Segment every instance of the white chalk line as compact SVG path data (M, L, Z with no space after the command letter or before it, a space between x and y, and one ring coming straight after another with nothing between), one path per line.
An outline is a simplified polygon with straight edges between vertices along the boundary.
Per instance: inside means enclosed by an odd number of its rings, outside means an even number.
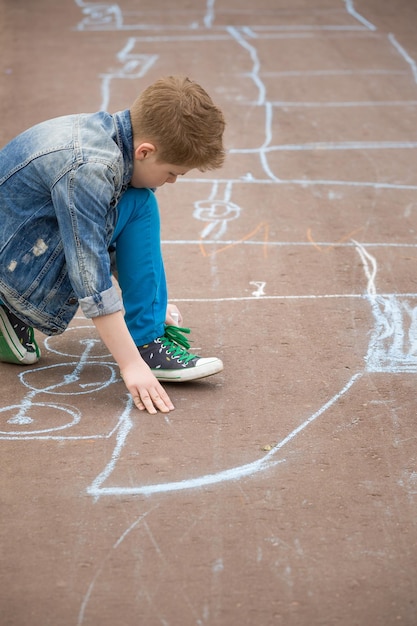
M44 441L48 440L53 441L67 441L111 439L122 425L124 412L117 422L108 432L90 435L51 435L41 434L44 432L49 432L52 430L58 430L58 426L52 429L27 432L15 431L9 432L5 431L1 431L0 440L14 441L40 440ZM81 421L81 415L80 411L71 405L47 403L32 403L32 406L40 407L44 407L50 411L50 408L66 412L70 415L74 415L74 420ZM0 414L8 410L19 409L21 405L9 406L1 408ZM66 425L60 428L70 427L72 425Z
M375 323L369 343L368 350L365 360L367 365L367 370L372 372L417 373L417 307L410 307L408 300L401 300L397 294L387 298L377 294L375 282L377 267L376 259L366 251L358 244L359 252L365 267L365 273L368 278L367 293L374 317Z
M365 359L367 372L410 373L417 373L417 306L411 307L407 299L401 298L398 293L388 297L377 293L375 281L378 267L376 259L359 243L355 242L361 259L367 280L366 293L375 321L369 342L367 353Z
M77 626L81 626L84 621L85 613L90 599L96 583L102 572L106 563L112 555L112 551L117 549L124 540L134 529L138 527L147 516L154 511L157 507L154 508L142 514L127 528L113 545L111 549L103 560L101 566L98 568L91 581L81 604L78 616Z
M134 405L133 400L129 395L125 410L120 418L116 441L116 445L113 451L109 462L101 473L96 477L91 486L87 491L91 495L98 495L97 491L99 487L108 477L113 471L123 449L127 437L133 426L133 422L130 418L130 414Z
M292 151L326 151L341 150L345 151L356 150L390 150L417 149L417 142L411 141L370 141L366 142L352 141L344 141L342 142L314 142L302 144L282 144L258 148L231 148L229 151L230 154L255 154L261 152Z
M330 186L346 187L371 188L378 190L382 189L409 190L417 190L417 184L411 184L363 181L357 181L322 179L283 179L283 178L271 180L270 178L263 179L255 178L251 175L246 175L239 178L224 178L226 179L218 178L214 179L206 178L186 178L178 180L176 184L193 184L197 183L201 184L205 183L210 185L214 183L226 184L227 183L235 185L240 183L268 185L273 184L307 187L313 186L321 186L325 187Z
M348 13L362 24L368 29L372 31L376 31L376 26L367 20L360 14L358 13L354 7L353 0L345 0L345 4L346 10Z
M376 259L372 255L368 253L364 245L354 241L354 243L362 261L366 278L368 279L366 290L366 295L376 296L376 287L375 282L377 271L377 266Z
M271 102L271 105L282 108L339 108L382 107L413 107L417 106L417 100L387 101L375 101L318 101L314 102L294 101L275 101Z
M345 386L317 411L274 446L272 450L257 460L240 466L194 478L164 483L129 487L102 487L103 482L108 479L112 472L124 446L126 438L131 429L133 424L128 415L126 415L126 425L120 428L120 437L118 434L118 441L110 462L88 488L86 492L98 499L102 496L139 495L149 496L154 494L196 489L220 483L239 480L244 477L251 476L271 468L286 461L286 459L274 459L275 455L288 443L304 430L341 398L364 373L358 372L352 376Z
M139 28L124 27L117 29L124 32L135 30L139 31L176 32L176 34L135 35L135 39L140 43L154 43L177 42L182 44L188 42L199 42L204 43L214 41L230 41L227 32L229 26L220 26L207 30L203 28L190 28L178 26L166 26L149 25L149 27L144 25ZM334 27L330 26L325 27L300 29L295 28L290 31L279 30L273 27L268 28L267 32L257 28L252 29L257 32L256 39L261 40L319 39L321 32L326 32L326 38L330 39L343 37L355 39L372 37L376 39L381 39L382 35L374 34L370 35L366 29L351 26L347 27ZM244 26L239 26L240 31L247 36Z
M210 29L212 28L215 17L215 13L214 8L215 4L215 0L206 0L206 12L203 19L204 25L205 27Z
M162 25L148 23L137 25L121 25L115 29L107 28L89 28L89 30L115 30L125 32L135 32L176 33L170 34L134 35L138 42L152 43L169 42L175 42L182 43L190 41L196 42L223 41L228 41L227 31L229 27L220 25L208 28L204 26L189 27L180 25ZM270 39L282 40L289 39L298 39L317 38L324 31L329 38L345 36L358 38L362 36L380 38L378 34L370 34L367 29L353 25L333 25L329 24L320 26L304 24L299 26L289 27L268 26L263 28L258 26L239 26L238 28L247 36L261 40ZM253 31L250 35L249 30ZM75 30L84 30L79 28Z
M313 243L306 241L296 241L292 242L288 241L274 241L242 240L236 240L208 239L204 239L204 245L225 246L237 245L279 247L304 247L314 249ZM383 242L367 242L360 244L367 248L417 248L417 243ZM356 248L355 244L348 242L317 241L314 245L323 248ZM168 240L161 240L163 245L176 245L185 246L185 245L198 246L202 244L201 239L179 240Z
M322 294L300 295L262 295L256 296L228 297L196 298L177 298L173 299L173 302L190 302L194 303L225 302L261 301L276 300L310 300L333 299L352 299L367 300L368 296L365 294ZM395 296L400 297L413 298L417 297L416 291L411 293L382 293L381 296L387 298Z
M314 33L322 31L329 32L329 31L346 32L359 32L357 33L367 32L367 29L361 26L355 25L346 25L326 24L320 25L298 24L292 25L266 26L263 27L257 25L255 26L245 27L245 33L247 28L253 32L253 37L258 37L258 33L263 34L266 30L267 36L273 36L273 31L280 32L290 33L297 36L298 31L306 31L310 33Z
M250 44L241 34L240 29L233 27L228 27L228 31L232 39L233 39L243 48L248 52L252 63L252 68L251 72L247 74L254 82L258 90L258 99L256 103L259 105L265 105L265 92L266 94L265 86L259 77L260 66L261 67L256 47Z
M316 77L339 76L373 75L378 75L387 76L394 75L409 76L409 70L379 69L357 69L348 69L316 70L283 70L269 71L262 70L262 76L267 77Z
M393 34L389 34L388 37L389 40L399 53L402 57L409 65L413 75L415 81L417 84L417 66L416 62L398 42Z

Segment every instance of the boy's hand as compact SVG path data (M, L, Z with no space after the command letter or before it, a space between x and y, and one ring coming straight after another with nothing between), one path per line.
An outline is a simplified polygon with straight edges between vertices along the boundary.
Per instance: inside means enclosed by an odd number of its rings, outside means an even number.
M165 413L175 408L167 394L146 363L142 359L125 323L122 312L118 311L112 314L100 316L92 319L102 339L119 366L121 375L138 409L147 411L152 414L157 413L157 409Z
M121 372L122 377L128 390L132 396L136 407L140 410L146 410L151 414L156 414L158 409L162 412L167 413L175 408L166 392L159 382L152 373L149 367L143 362L139 362L125 367Z

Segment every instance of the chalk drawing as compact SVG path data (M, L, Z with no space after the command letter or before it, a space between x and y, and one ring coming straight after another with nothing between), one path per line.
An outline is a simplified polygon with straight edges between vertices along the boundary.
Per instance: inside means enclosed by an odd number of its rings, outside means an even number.
M136 495L147 495L200 488L229 481L234 481L265 471L286 460L278 455L284 447L328 410L337 403L340 398L348 393L354 384L362 377L364 372L386 372L390 373L417 372L417 306L413 309L406 304L398 307L398 296L383 296L377 294L376 285L377 264L375 258L359 243L353 242L362 261L367 282L365 298L370 302L375 318L375 325L372 332L367 355L365 356L366 367L352 375L343 388L331 398L318 410L277 443L273 448L260 458L249 463L217 472L184 480L143 485L105 487L104 484L113 472L124 447L128 435L133 427L133 421L130 414L127 410L117 435L117 442L110 461L86 491L96 499L105 496ZM412 321L409 326L407 339L403 331L402 310L406 311ZM265 283L253 283L263 289ZM255 291L254 298L259 298Z
M282 448L338 401L343 395L347 393L354 383L362 374L358 371L343 388L317 411L274 446L272 450L257 460L240 466L186 480L155 484L124 487L102 487L103 483L107 480L113 471L126 442L126 438L133 425L131 418L127 416L125 424L120 428L116 446L110 462L88 488L87 492L96 499L105 495L148 495L201 488L210 485L239 480L271 468L278 464L285 462L285 458L278 459L274 458Z
M346 159L365 153L377 160L381 151L404 154L412 161L417 144L414 136L383 139L350 140L350 136L323 141L282 140L280 132L282 112L302 110L304 115L315 115L315 109L340 111L341 117L363 108L403 115L405 107L417 107L417 93L402 99L380 97L374 101L356 96L344 101L332 99L319 102L313 98L299 99L293 95L287 101L272 95L270 81L276 79L349 79L369 77L384 82L417 78L416 63L392 34L387 37L376 32L376 27L357 11L352 0L334 3L343 8L343 18L334 9L321 20L313 7L307 7L296 24L262 24L216 25L222 10L222 3L209 0L190 16L177 16L173 6L169 25L147 23L146 13L123 11L122 4L75 1L84 15L77 30L127 32L131 34L116 57L120 67L107 69L101 76L101 109L110 108L112 91L119 80L136 80L140 90L142 83L166 56L165 44L188 46L197 59L199 43L227 45L245 55L246 65L238 76L243 90L236 98L237 121L245 106L257 109L263 116L258 128L259 140L255 147L242 143L230 149L228 157L232 163L245 155L245 170L230 166L231 174L180 180L177 184L201 186L201 197L194 203L192 215L198 232L192 239L163 240L163 246L199 246L204 257L222 259L221 254L239 246L262 250L265 258L267 250L309 248L315 253L350 252L353 248L361 261L367 288L356 293L274 294L274 285L264 280L258 266L248 294L247 283L229 296L175 298L175 302L203 302L209 305L243 301L261 311L264 302L292 299L318 301L326 299L367 302L374 319L362 367L314 413L299 417L299 424L287 434L279 436L273 448L253 461L200 475L198 469L188 479L148 484L115 484L116 471L129 439L140 426L140 419L130 397L112 429L98 436L110 438L114 444L110 459L87 488L87 493L95 500L104 497L149 496L225 484L271 470L286 462L285 448L352 392L365 373L384 372L391 374L417 373L417 294L411 288L409 293L382 293L377 290L378 254L384 262L384 249L417 248L415 241L398 243L390 241L360 243L352 238L362 231L350 223L339 241L316 241L311 230L306 241L287 242L269 238L269 224L256 214L256 209L235 198L243 183L257 187L259 197L265 189L291 186L303 188L329 188L329 200L352 189L376 192L413 192L417 190L417 180L408 172L382 180L356 180L354 176L342 175L336 180L320 172L313 178L300 171L285 177L276 164L280 154L301 155L310 153L346 155ZM389 68L364 58L362 67L309 67L309 59L305 58L305 66L281 68L276 64L263 65L261 46L266 41L314 45L322 33L329 39L342 37L354 47L362 40L371 47L385 44L398 55L398 65ZM71 354L70 371L58 365L54 372L65 372L60 381L43 390L55 398L65 391L67 395L88 392L82 381L82 373L91 361L87 344L78 359ZM29 373L19 381L29 389L20 406L9 408L8 426L16 431L12 438L35 424L24 424L41 388L32 381ZM82 626L91 597L108 558L134 529L146 523L146 512L123 532L92 578L80 608L77 626ZM81 413L54 402L56 410L66 414L66 424L61 424L63 433L32 433L33 437L64 438L82 419ZM99 394L101 387L117 381L107 359L91 390ZM232 235L243 216L254 215L245 237ZM228 106L232 98L216 67L216 83ZM149 53L149 45L157 45L158 54ZM253 170L246 166L252 158ZM408 198L408 208L416 203ZM222 568L220 560L213 567Z
M135 45L139 51L149 41L161 42L178 40L183 46L192 41L213 41L212 33L224 40L231 39L248 54L250 70L245 72L245 79L249 79L255 88L256 98L246 104L264 109L264 127L259 129L263 137L260 146L255 148L231 148L230 154L256 154L259 158L265 178L259 180L251 171L234 178L180 180L180 184L211 184L210 197L194 202L193 218L206 223L197 240L163 241L164 245L193 245L204 242L204 251L208 245L221 246L223 250L236 245L258 245L269 246L312 245L325 252L341 246L355 246L361 258L367 276L373 258L366 249L372 246L396 245L389 243L364 245L347 240L361 229L355 229L337 242L315 242L310 236L310 241L291 244L274 241L256 241L250 238L232 239L224 238L232 223L239 220L244 209L233 201L234 186L240 183L281 185L294 184L304 186L319 185L371 187L375 189L417 189L415 184L374 181L283 179L274 172L269 161L269 155L281 151L336 150L346 152L350 151L413 150L417 147L417 141L344 141L277 144L273 142L273 130L277 123L275 112L284 106L309 108L318 107L393 107L415 106L417 99L404 101L382 100L375 103L369 101L333 102L289 102L268 100L268 90L265 80L269 73L263 71L256 43L264 38L303 37L313 35L314 29L299 25L289 33L280 32L277 27L238 26L216 27L215 2L208 2L203 27L196 23L192 24L194 32L189 38L171 28L171 35L165 27L148 31L146 37L130 38L130 51ZM277 451L348 392L364 372L356 372L339 393L277 445L274 449L257 461L216 473L183 481L155 485L105 488L105 482L112 473L133 425L130 415L126 412L125 421L118 433L117 442L112 459L88 490L92 496L131 494L146 494L200 487L253 474L284 460L276 458ZM391 324L393 344L389 348L382 338L381 329L387 322L387 313L383 316L383 305L390 304L390 319L399 309L412 318L412 309L402 299L406 294L377 294L375 286L376 265L375 274L369 276L366 294L324 294L292 296L286 298L367 298L374 315L375 323L365 360L366 371L382 371L397 372L414 367L412 346L414 326L410 324L409 348L401 352L397 349L395 341L402 334L398 324ZM308 70L277 72L269 74L295 77L303 75L330 76L374 75L379 76L405 76L407 69L365 68L360 69ZM249 283L256 288L249 296L198 298L183 299L178 301L223 302L240 300L255 301L283 298L279 295L265 294L265 282L260 280ZM364 31L376 31L375 27L355 10L353 2L346 0L345 11L360 24ZM413 72L413 66L406 53L396 46L395 38L390 37L390 44L395 46ZM139 29L139 25L130 23L129 29ZM352 25L345 24L346 31Z
M9 427L1 427L6 429L0 431L0 439L5 439L12 440L24 438L33 438L40 439L39 435L63 430L71 427L79 423L81 418L80 412L71 407L49 403L34 403L31 399L27 398L19 405L13 405L0 408L0 423L4 416L6 419L9 412L12 416L7 421L7 425L25 426L27 428L20 428L15 430ZM29 430L26 426L36 421L28 415L28 409L41 407L51 415L55 415L55 421L54 425L45 429L38 426L38 427ZM65 420L70 420L61 425L56 418L57 412L63 411Z
M220 246L209 252L206 249L204 240L200 238L199 245L202 255L206 257L212 257L232 248L240 245L248 241L260 232L263 233L263 257L267 259L267 252L269 241L269 224L263 221L257 224L255 228L238 240L235 240ZM210 243L214 243L212 239Z
M264 300L290 299L361 298L369 303L374 319L363 370L354 373L344 386L316 411L285 436L266 454L251 462L183 480L145 485L107 486L108 479L113 474L129 436L138 424L137 413L129 396L121 413L107 430L80 436L75 430L83 418L78 408L57 399L74 399L79 395L97 393L120 381L115 366L107 356L96 357L92 354L96 346L95 340L82 339L79 343L79 354L63 354L63 363L26 370L18 376L19 383L28 390L20 403L0 409L0 438L7 440L46 439L61 441L68 439L101 438L114 439L114 448L109 461L86 490L95 499L105 496L144 495L198 488L241 479L269 469L285 461L281 454L284 447L346 395L365 372L417 372L417 310L412 303L417 294L381 294L376 290L377 261L368 249L400 245L416 247L414 243L397 244L390 242L364 244L346 240L356 229L337 242L301 242L269 241L267 224L256 219L249 234L238 239L224 238L232 223L237 223L246 209L232 199L238 184L359 187L377 190L417 190L417 185L406 181L391 182L294 178L284 180L272 167L271 156L281 151L299 152L311 150L348 152L352 151L415 150L417 141L337 141L294 143L277 143L275 139L281 108L298 106L308 109L325 106L345 109L361 106L370 107L373 103L366 101L316 103L312 101L274 101L268 95L268 80L273 76L351 76L368 74L382 77L411 76L416 83L416 64L391 34L387 39L405 66L394 69L377 68L291 69L283 71L264 71L258 47L260 41L315 40L322 31L334 30L331 36L336 38L342 29L347 38L353 26L361 31L351 36L374 36L375 27L358 13L350 0L344 2L345 13L357 24L299 24L289 28L273 25L216 26L216 2L209 0L197 21L187 26L162 26L127 21L120 4L75 1L84 16L77 30L142 31L145 35L129 36L116 56L118 67L108 69L101 74L101 108L109 109L115 80L132 80L141 82L164 54L163 42L176 42L197 50L198 42L229 42L245 53L249 69L241 74L242 81L249 81L257 95L253 100L240 99L239 104L258 108L264 113L264 126L259 128L260 141L256 148L231 148L230 155L255 155L259 160L264 177L260 178L250 171L239 172L225 179L220 178L182 179L179 184L211 185L209 194L194 203L193 218L206 224L196 240L165 241L164 245L192 245L217 246L216 253L238 245L262 246L265 251L272 246L309 246L318 250L354 247L360 257L367 281L366 293L281 295L265 292L266 282L257 278L249 283L254 288L250 295L244 294L227 297L176 299L176 301L213 302L248 301L260 306ZM383 100L374 104L380 107L415 106L417 98L402 102ZM54 425L44 425L38 414L42 410L57 417ZM56 381L43 387L37 382L46 370ZM90 366L94 366L95 376L93 382L85 383L83 377ZM148 52L146 44L158 42L158 54ZM52 396L52 402L38 402L40 393ZM265 234L260 242L253 238L259 232ZM53 350L53 341L46 339L46 347Z
M147 516L154 511L158 507L153 507L138 517L122 534L112 546L112 551L109 552L103 560L101 566L97 569L93 578L83 599L78 616L78 626L79 626L83 623L86 609L90 598L98 579L102 573L105 565L111 557L113 551L117 549L131 532L140 525Z
M63 434L62 431L67 431L80 423L82 415L78 408L65 402L41 402L36 399L41 394L65 397L66 401L71 397L99 392L112 384L120 381L116 364L107 358L111 355L102 354L99 348L97 355L93 354L94 348L103 346L100 340L89 337L85 339L79 338L77 343L80 349L78 361L67 361L57 364L36 367L18 372L18 379L21 385L28 390L19 404L0 407L0 439L8 440L47 439L53 440L74 439L97 439L111 437L118 426L120 418L105 432L98 434L96 431L89 435ZM69 354L53 348L54 338L45 338L44 344L47 350L72 359L77 354ZM82 332L91 332L92 326L73 326L65 332L78 335ZM85 383L83 377L89 369L94 377L93 382ZM45 380L56 381L45 385Z
M417 148L417 142L405 141L384 141L380 142L317 142L305 144L285 144L266 147L262 148L263 153L278 151L327 150L340 150L344 151L351 150L369 150L396 149L413 149ZM231 154L236 154L243 153L247 154L260 152L258 149L231 149Z
M375 31L376 29L375 25L374 25L367 20L360 14L357 12L354 6L353 0L345 0L346 11L367 28L372 31Z
M408 300L401 300L398 295L383 296L377 294L375 283L377 271L377 261L362 245L357 244L357 248L362 260L368 280L367 295L375 320L375 325L372 333L366 358L367 371L374 372L410 372L417 373L417 305L411 306Z
M409 65L411 69L415 81L417 84L417 66L416 62L407 52L397 41L394 35L392 33L387 36L389 40L399 53Z
M266 99L266 86L261 74L262 69L256 45L256 41L266 36L279 37L278 33L271 27L270 32L265 33L265 29L256 30L255 27L214 27L215 15L215 3L207 2L206 7L206 14L204 20L204 27L197 28L200 41L208 41L212 35L213 31L225 38L229 38L234 41L247 52L252 66L250 71L246 73L246 77L250 79L256 87L258 96L254 103L265 108L265 136L263 144L255 151L260 159L265 173L273 182L278 182L279 178L272 170L268 161L268 151L280 149L293 149L287 146L278 147L271 145L271 130L273 122L274 103ZM77 3L89 17L93 16L97 18L94 28L98 29L101 27L107 30L111 24L117 30L124 28L122 10L113 4L97 6L93 3ZM163 41L156 26L152 26L141 23L135 26L130 24L128 29L143 29L147 26L150 31L155 30L154 34L143 37L131 37L128 42L129 50L133 49L134 45L142 46L142 51L133 56L141 57L146 54L143 49L147 41ZM375 30L374 26L356 12L352 2L346 1L345 6L347 12L366 27L364 30ZM103 77L103 106L108 103L108 81L123 75L117 72L110 72ZM139 74L131 70L136 68L128 64L123 70L126 76L134 77ZM187 40L183 30L180 34L170 36L171 41L176 39L183 44ZM119 15L116 21L102 19L101 11L107 12L110 16ZM241 150L231 149L230 154L248 153L248 150ZM324 148L324 145L318 146L305 146L305 149ZM363 149L371 146L357 144L357 149ZM389 147L402 147L397 143L393 142ZM144 75L148 68L142 68L140 76ZM83 21L79 28L85 28L85 21ZM347 144L339 147L346 150ZM164 32L164 27L160 27L160 32ZM355 148L351 144L350 149ZM245 175L251 177L250 173Z
M225 186L223 194L221 194L219 189L221 186L216 180L212 186L212 190L209 199L195 202L193 216L197 219L208 223L201 233L201 238L204 239L211 235L214 239L218 239L224 235L227 229L227 225L229 221L239 218L241 211L240 207L233 203L230 199L232 189L232 185L229 181Z
M77 30L150 30L159 26L153 23L143 22L143 15L140 10L134 11L129 11L125 15L119 4L114 3L96 2L81 0L74 0L86 17L77 26ZM344 5L346 14L351 16L353 20L345 23L317 24L317 17L320 13L314 6L309 9L305 7L304 19L308 17L312 18L312 23L303 24L297 23L291 25L275 24L268 26L268 30L285 31L375 31L376 27L356 11L352 0L345 0ZM170 12L171 22L179 15L181 23L191 30L202 28L209 30L227 28L215 25L217 13L222 14L222 3L217 2L217 11L215 0L207 0L195 11L200 15L199 19L188 22L190 12L181 12L177 7L173 7ZM256 32L266 28L261 25L253 25L249 26L241 26L241 30L249 37L254 37ZM329 19L335 15L337 11L333 10L327 15ZM131 21L137 16L137 21Z
M250 172L242 175L241 179L212 180L208 199L197 201L194 206L194 218L207 223L197 241L206 245L222 243L222 250L236 245L291 245L283 242L255 241L250 238L260 226L240 240L222 240L230 223L240 218L243 209L232 200L234 185L240 182L255 184L330 184L370 186L377 188L416 189L416 185L346 181L283 181L272 172L267 159L268 153L279 150L334 149L408 149L416 147L417 142L347 142L320 144L298 144L272 145L274 118L274 108L288 104L293 107L300 103L275 103L268 101L256 41L265 36L277 36L277 31L244 27L228 27L222 30L223 36L234 41L248 53L252 69L246 74L258 90L255 105L265 109L265 122L263 142L259 148L242 150L247 153L257 152L267 179L257 180ZM0 437L5 439L46 438L58 440L69 436L55 432L71 429L80 422L81 416L78 410L64 404L36 402L38 393L69 397L96 392L119 380L113 362L107 361L93 362L98 378L94 383L82 383L82 374L91 362L91 353L95 341L81 340L83 351L78 360L26 371L19 376L20 383L29 389L20 405L5 407L0 411L8 426L0 431ZM377 295L374 289L374 276L371 276L366 294L325 294L290 296L285 298L367 298L374 314L375 323L366 358L367 371L415 371L414 335L415 331L415 310L399 295ZM116 57L122 67L102 73L102 109L109 106L113 81L117 79L139 80L145 76L159 57L138 49L142 38L130 36ZM83 2L77 0L77 4L86 16L78 26L79 30L120 30L123 26L123 13L118 5ZM124 412L116 421L116 425L106 433L88 435L88 437L107 437L116 436L117 442L111 462L88 490L94 496L110 493L102 485L111 472L132 426L131 417L132 403L128 400ZM276 451L282 447L282 441L272 452L256 462L188 482L166 489L187 488L237 478L268 467ZM279 295L265 294L265 281L251 281L255 289L250 295L222 298L203 298L183 299L178 301L223 302L241 300L258 301L283 298ZM40 406L68 416L66 422L47 429L37 428L30 409ZM61 380L44 387L34 385L30 378L45 370L54 371L55 376L62 370ZM215 21L215 3L209 1L204 20L204 28L193 29L201 31L213 30ZM362 244L346 243L356 246L367 273L374 259ZM390 40L414 73L415 65L391 35ZM346 10L370 30L375 29L357 14L351 2L346 2ZM338 393L329 403L304 424L309 424L340 397ZM340 242L313 242L316 247L342 245ZM344 395L361 373L357 373L340 393ZM165 245L191 245L190 241L169 242ZM158 485L148 489L159 491L165 488ZM389 74L389 70L372 70L376 72ZM337 73L353 73L349 69ZM47 348L51 350L51 342L47 340ZM207 33L200 32L203 41ZM298 242L292 245L311 245ZM408 325L407 335L404 328L407 321ZM392 344L387 347L388 336ZM353 103L337 103L349 106ZM302 103L305 107L313 103ZM409 338L406 346L404 337ZM363 73L370 70L357 70Z
M122 68L111 70L101 76L101 88L102 98L100 110L108 111L109 107L110 94L112 83L115 79L123 79L136 80L145 76L151 67L156 61L158 57L154 54L149 54L143 53L137 54L133 52L135 41L133 38L129 38L125 46L117 55L117 59L122 65Z
M123 21L122 13L119 6L116 4L111 4L90 2L86 2L82 0L75 0L75 3L81 8L83 13L86 17L78 24L77 29L80 30L112 30L121 28Z
M402 107L417 106L417 100L403 100L401 101L355 101L329 102L331 101L323 102L319 101L315 102L302 102L280 101L276 101L272 102L273 106L284 108L341 108L364 107Z
M252 295L257 298L261 298L260 297L265 295L264 288L265 290L266 282L260 281L251 281L250 284L256 287L256 290L252 292Z
M290 70L282 72L264 71L257 46L265 38L271 40L284 36L276 25L267 26L216 26L216 10L222 13L220 3L208 2L199 8L202 20L188 25L181 22L181 26L165 26L143 22L143 14L140 22L127 24L120 5L77 1L78 6L90 17L97 17L93 29L135 30L146 31L146 35L130 37L126 45L119 54L119 61L124 64L122 70L110 70L102 76L102 108L106 108L109 103L109 83L117 78L140 78L146 75L150 67L163 52L150 56L147 51L148 43L171 41L183 46L192 41L205 43L219 39L235 43L247 53L250 67L241 77L255 85L257 96L254 101L246 103L262 108L265 117L263 142L256 148L230 148L230 155L252 154L258 157L267 180L273 183L312 185L338 184L372 186L383 188L384 183L368 181L346 181L306 180L294 178L284 180L273 169L270 158L275 152L298 151L345 151L349 150L368 151L417 149L417 141L348 141L292 143L274 143L272 130L279 124L279 109L286 107L320 108L325 107L371 107L416 106L417 99L397 103L393 100L377 102L316 102L276 101L269 98L266 80L272 75L290 76L347 75L363 74L386 75L404 74L406 70L377 68L349 70L345 68L318 70ZM360 28L362 36L375 37L375 26L357 12L352 1L344 0L344 11ZM387 39L390 45L395 47L400 56L416 78L416 64L391 34ZM317 26L294 24L291 28L291 36L303 37L316 35ZM242 172L237 179L214 180L213 184L225 183L231 185L239 181L259 182L265 185L265 179L257 181L252 172ZM224 221L205 227L205 237L211 228L218 228L217 235L225 225ZM118 15L118 20L102 19L101 12L111 16ZM346 23L336 27L349 29L351 24ZM78 27L85 30L86 24L84 19ZM322 25L317 28L329 29L330 25ZM199 181L192 179L192 185ZM314 6L310 10L314 16ZM91 19L88 26L93 27ZM189 183L186 178L182 183Z
M326 252L326 253L332 250L339 244L352 238L356 234L363 230L363 226L359 228L354 230L342 237L334 244L328 245L327 244L326 248L314 241L311 228L307 228L307 238L317 250Z

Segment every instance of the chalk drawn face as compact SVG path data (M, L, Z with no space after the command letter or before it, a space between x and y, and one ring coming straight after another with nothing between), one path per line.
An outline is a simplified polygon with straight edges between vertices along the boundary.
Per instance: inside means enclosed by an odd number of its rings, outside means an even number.
M152 188L159 187L167 183L175 183L178 176L182 176L188 172L189 168L183 166L166 163L158 160L158 154L157 150L153 144L146 142L142 142L135 148L134 157L133 173L131 181L132 186L138 188Z

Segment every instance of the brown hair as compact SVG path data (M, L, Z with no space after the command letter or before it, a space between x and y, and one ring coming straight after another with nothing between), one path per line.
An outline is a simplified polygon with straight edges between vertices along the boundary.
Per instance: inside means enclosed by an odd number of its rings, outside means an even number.
M133 104L130 110L134 138L155 144L158 152L158 161L198 169L202 171L219 168L224 162L225 154L222 138L225 127L225 121L221 110L216 106L203 88L198 84L185 77L179 76L170 76L160 79L145 89Z

